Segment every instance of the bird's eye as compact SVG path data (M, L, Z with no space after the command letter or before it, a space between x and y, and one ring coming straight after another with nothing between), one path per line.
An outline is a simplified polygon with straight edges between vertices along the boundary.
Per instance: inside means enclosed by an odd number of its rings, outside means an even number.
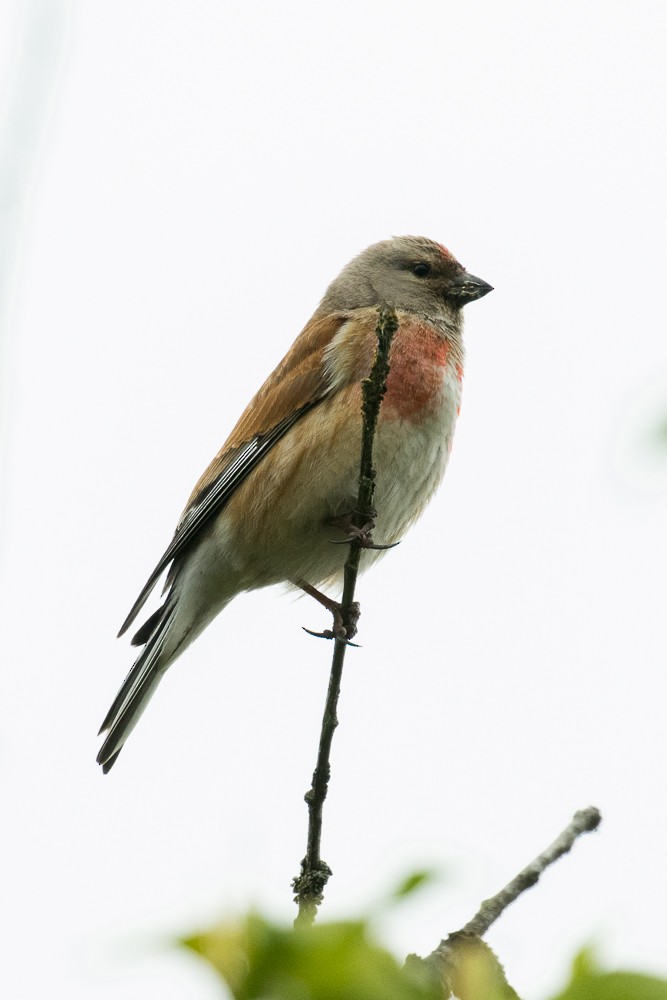
M421 278L425 277L429 275L431 270L430 266L425 263L421 262L413 265L412 269L412 273L416 276Z

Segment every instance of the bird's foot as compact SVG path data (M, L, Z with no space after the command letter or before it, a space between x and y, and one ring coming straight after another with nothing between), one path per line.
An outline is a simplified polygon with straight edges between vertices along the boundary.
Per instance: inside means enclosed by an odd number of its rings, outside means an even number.
M375 527L375 511L362 514L357 511L351 511L344 514L334 516L328 519L326 523L331 526L339 528L347 533L347 538L331 540L333 544L348 544L355 541L361 548L377 550L387 550L400 543L382 544L373 543L372 532ZM360 526L359 521L364 521Z
M349 641L357 634L357 626L361 612L359 602L353 602L348 609L344 610L342 604L332 599L304 581L298 581L298 586L316 600L332 614L333 618L332 628L317 632L304 627L304 631L313 636L328 639L337 639L353 646L358 645Z

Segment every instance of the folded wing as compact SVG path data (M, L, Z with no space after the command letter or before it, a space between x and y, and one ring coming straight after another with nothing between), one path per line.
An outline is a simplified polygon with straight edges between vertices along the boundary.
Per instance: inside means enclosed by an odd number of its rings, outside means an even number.
M349 318L348 313L334 313L322 318L311 320L283 360L269 377L244 412L221 450L198 481L178 524L173 538L145 585L118 633L122 636L136 618L165 568L192 544L203 528L222 508L240 485L273 447L303 416L341 385L332 381L325 359L325 349Z

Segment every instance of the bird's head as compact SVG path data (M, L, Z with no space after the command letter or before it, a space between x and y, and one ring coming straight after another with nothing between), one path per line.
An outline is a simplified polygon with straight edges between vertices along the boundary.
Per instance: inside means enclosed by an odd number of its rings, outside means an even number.
M467 303L480 298L492 290L492 286L468 272L444 246L423 237L404 236L397 237L374 244L363 251L348 264L328 288L318 310L325 313L385 304L393 308L421 315L430 319L456 322L461 308Z

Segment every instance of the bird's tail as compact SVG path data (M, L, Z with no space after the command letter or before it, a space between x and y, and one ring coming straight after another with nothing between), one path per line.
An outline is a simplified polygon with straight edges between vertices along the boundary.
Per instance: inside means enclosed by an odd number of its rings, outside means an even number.
M97 757L97 761L106 773L111 769L127 738L136 724L158 685L166 668L174 658L174 650L165 650L165 646L173 625L176 611L175 603L168 598L165 604L140 630L135 639L146 644L123 683L100 729L100 733L109 731ZM147 625L153 626L146 636Z

